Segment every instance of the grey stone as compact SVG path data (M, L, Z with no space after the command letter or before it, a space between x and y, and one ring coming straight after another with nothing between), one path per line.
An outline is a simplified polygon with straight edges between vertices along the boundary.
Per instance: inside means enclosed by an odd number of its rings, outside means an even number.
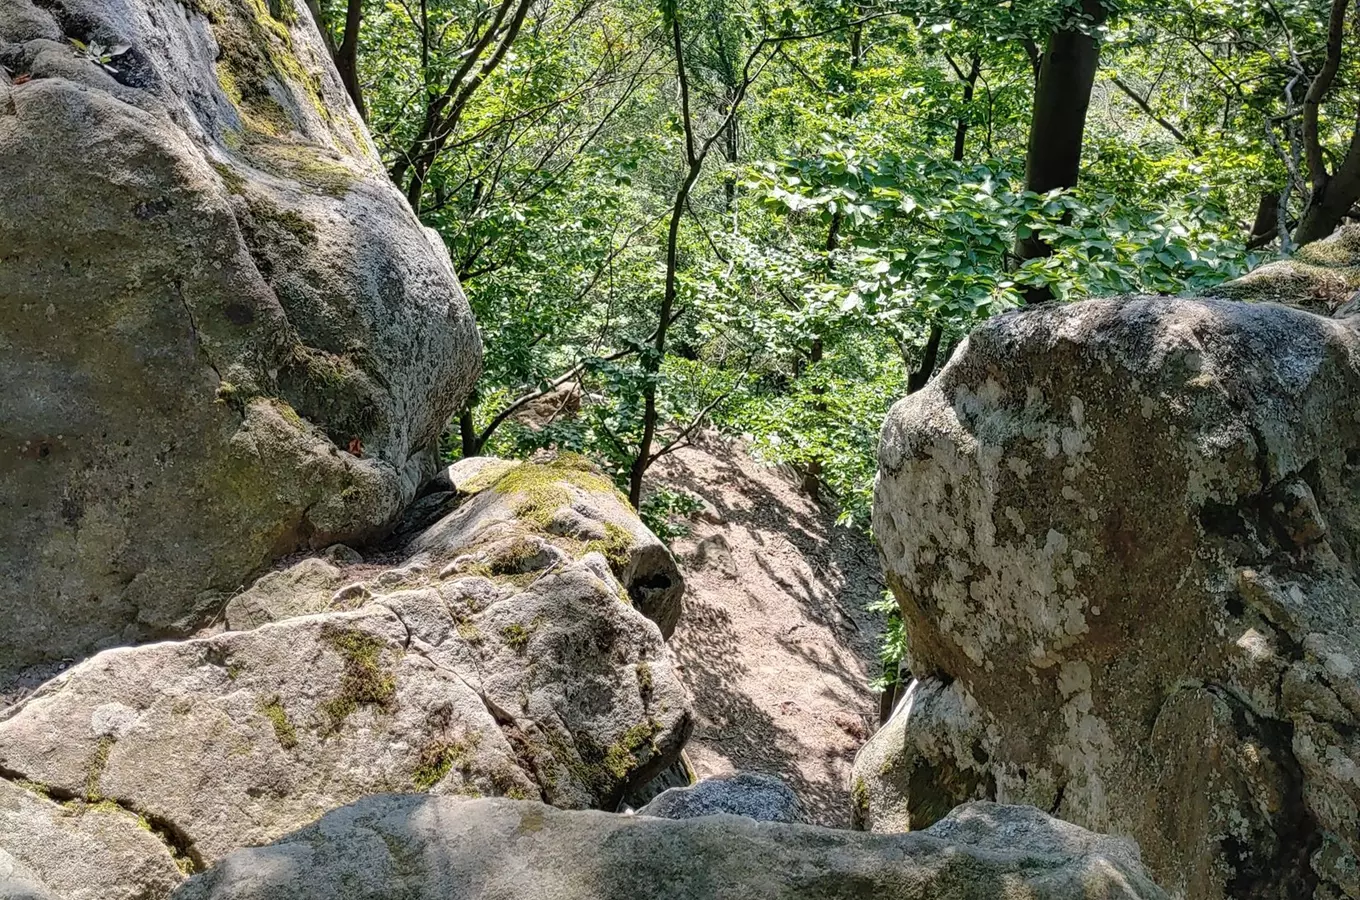
M1151 872L1176 896L1199 900L1246 896L1313 897L1344 895L1348 868L1360 843L1360 616L1360 337L1352 319L1336 319L1274 304L1136 297L1057 305L1000 316L977 329L929 386L893 407L882 434L873 523L889 582L902 609L920 704L902 710L862 753L853 788L864 827L887 830L927 825L953 805L978 796L1044 808L1083 827L1137 839Z
M239 847L267 842L305 825L327 810L378 792L402 791L540 798L560 806L613 808L628 787L649 781L676 758L692 727L687 699L656 626L619 599L622 589L597 553L518 583L468 575L377 595L359 610L304 616L204 639L105 651L67 671L0 715L0 770L49 786L57 794L113 801L166 824L179 836L188 862L201 868Z
M930 826L963 801L996 797L986 754L982 750L988 740L975 702L957 681L946 685L933 677L911 682L893 715L856 754L851 784L852 825L856 828L879 832L911 831Z
M777 777L756 773L742 773L729 777L705 779L691 786L668 788L645 806L637 811L637 815L674 819L681 819L724 814L744 816L760 821L795 823L803 821L803 812L796 794Z
M250 588L229 601L224 614L227 627L232 630L245 630L283 619L327 610L339 587L345 583L346 575L340 568L324 559L314 557L305 559L285 569L269 573L258 579Z
M498 800L459 801L433 797L388 796L372 798L324 816L319 822L272 845L239 851L179 889L174 900L379 900L400 895L411 900L637 900L828 900L852 897L917 900L1161 900L1167 896L1147 878L1132 844L1086 831L1029 808L973 803L921 833L883 836L723 816L676 820L557 810L537 804Z
M25 787L0 779L0 898L11 900L141 900L164 897L184 879L169 846L139 816L111 803L91 803L74 798L60 804L45 796L45 786L30 784Z
M578 558L582 551L599 550L635 607L655 622L668 639L680 616L684 579L667 547L643 525L627 500L607 477L581 458L567 454L546 462L518 462L485 457L462 459L448 469L443 477L464 500L459 507L412 541L405 550L413 561L447 563L453 551L465 553L465 566L500 565L495 559L518 541L526 531Z
M58 900L32 870L4 850L0 849L0 900Z
M173 0L6 0L0 7L0 62L31 77L19 85L0 77L0 362L0 601L0 671L86 654L98 647L188 633L219 613L224 602L272 560L290 552L368 536L384 527L436 469L434 442L478 374L481 345L443 244L423 228L393 184L347 97L303 0L224 0L207 5ZM130 47L106 68L74 51L71 38Z

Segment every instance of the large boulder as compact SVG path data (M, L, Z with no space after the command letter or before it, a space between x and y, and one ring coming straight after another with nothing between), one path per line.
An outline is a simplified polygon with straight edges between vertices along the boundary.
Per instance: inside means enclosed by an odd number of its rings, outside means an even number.
M727 816L673 820L560 811L534 803L494 800L459 801L434 797L390 796L373 798L327 815L320 822L270 846L242 850L178 890L174 900L378 900L398 896L419 900L457 900L477 898L533 898L539 900L829 900L856 896L900 900L1156 900L1166 897L1143 872L1134 846L1047 817L1038 810L979 803L962 809L923 834L876 836Z
M432 445L478 373L481 349L474 324L443 245L420 224L389 179L332 66L303 0L5 0L0 16L0 392L0 671L159 636L180 635L211 616L256 571L278 555L378 531L405 505L436 468Z
M627 591L631 603L657 624L665 638L671 637L681 613L685 581L670 551L640 520L629 503L608 478L594 468L582 457L565 454L543 461L522 462L483 457L466 458L450 466L443 475L448 487L464 502L455 515L448 516L413 541L409 548L413 561L422 562L450 545L487 548L503 537L530 527L543 539L571 553L594 549L602 553Z
M242 847L270 842L315 820L321 813L370 795L392 791L539 799L560 807L614 809L628 790L648 782L677 759L692 727L688 700L657 626L636 609L602 552L583 544L573 554L535 535L533 526L497 516L473 516L454 529L441 519L419 536L420 562L389 550L386 570L337 550L264 577L237 629L202 638L107 650L75 666L0 714L0 778L19 779L56 800L132 811L174 838L173 848L189 869L201 869ZM20 821L0 830L0 850L20 858L41 835ZM102 884L132 888L113 871ZM574 468L562 476L568 484L586 472Z
M674 819L692 818L722 814L741 815L760 821L795 823L804 822L804 813L797 795L779 778L758 773L742 773L729 777L705 779L692 785L668 788L637 811L637 815Z
M1136 838L1152 873L1176 896L1191 898L1360 898L1360 583L1360 338L1353 319L1331 319L1280 304L1128 297L1006 314L977 329L931 385L894 407L883 430L873 521L885 567L905 620L912 672L920 681L860 758L853 789L860 824L876 830L925 827L955 804L977 797L1032 804L1087 828Z

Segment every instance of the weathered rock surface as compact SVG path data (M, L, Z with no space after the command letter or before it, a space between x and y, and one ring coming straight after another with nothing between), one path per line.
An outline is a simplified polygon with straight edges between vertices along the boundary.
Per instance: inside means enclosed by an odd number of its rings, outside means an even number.
M957 681L945 685L934 677L912 681L893 716L876 732L856 756L852 781L851 807L852 827L879 832L907 831L927 827L945 816L958 804L967 800L995 798L996 792L987 759L975 757L972 751L986 739L977 705Z
M498 567L506 550L513 547L527 525L538 538L573 555L584 549L601 551L625 589L632 605L657 624L665 638L671 635L680 616L685 580L665 545L643 525L628 502L607 477L592 469L585 461L565 455L547 463L510 461L481 457L459 460L444 474L450 487L463 501L457 510L415 539L407 549L413 564L426 563L455 547L467 552L453 564L460 568Z
M678 821L587 812L563 812L534 803L409 796L373 797L328 815L319 822L272 845L240 851L178 890L175 900L378 900L400 895L415 900L530 898L537 900L794 900L869 897L891 900L1152 900L1166 896L1146 877L1132 845L1054 820L1035 809L979 804L961 808L929 831L907 835L879 836L723 816Z
M137 900L165 896L184 878L170 848L144 818L112 803L90 803L75 798L59 804L43 794L36 786L22 787L0 779L0 898L7 900Z
M778 778L757 773L742 773L731 777L706 779L691 786L668 788L646 805L637 811L637 815L674 819L681 819L724 814L744 816L760 821L795 823L804 822L804 814L796 794Z
M419 223L391 182L347 97L302 0L134 0L4 0L0 34L0 85L0 509L0 671L189 630L207 618L258 569L280 554L372 532L393 518L434 470L433 442L476 376L481 352L473 321L444 248ZM72 41L119 51L104 63Z
M1150 870L1176 896L1191 898L1360 898L1356 875L1360 832L1360 594L1360 336L1350 323L1272 304L1136 298L1092 301L1001 316L977 330L930 386L894 407L883 432L873 526L908 629L917 706L908 703L862 754L853 789L861 823L875 830L925 826L955 804L977 796L1032 804L1088 828L1137 838Z
M198 639L107 650L70 669L0 715L0 775L33 783L54 796L131 809L165 828L189 867L201 868L244 846L266 843L308 824L327 811L373 794L398 791L540 799L557 806L613 808L630 787L646 783L677 759L692 726L688 701L657 626L633 607L602 552L582 543L573 554L536 536L533 524L515 518L470 515L459 506L460 526L438 532L498 550L467 568L468 546L420 535L422 560L378 572L337 550L261 579L250 611L267 624ZM540 466L539 496L547 497L591 473L572 465ZM21 823L0 835L0 850L19 856L35 835Z

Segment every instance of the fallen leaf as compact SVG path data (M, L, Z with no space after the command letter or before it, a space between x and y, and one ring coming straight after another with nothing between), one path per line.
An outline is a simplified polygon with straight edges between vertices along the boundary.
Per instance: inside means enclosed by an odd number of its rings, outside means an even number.
M32 80L32 76L31 73L24 73L15 77L12 82L15 85L20 85L28 82Z

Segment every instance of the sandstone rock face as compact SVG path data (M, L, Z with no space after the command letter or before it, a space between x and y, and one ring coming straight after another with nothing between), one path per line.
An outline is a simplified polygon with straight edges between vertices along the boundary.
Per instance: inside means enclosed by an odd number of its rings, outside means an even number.
M953 805L978 796L1034 805L1088 828L1136 838L1151 871L1175 896L1190 898L1360 898L1356 852L1360 847L1360 583L1360 336L1350 322L1271 304L1135 298L1091 301L1001 316L977 330L930 386L895 406L883 430L873 526L909 632L914 695L860 757L853 791L861 823L874 830L926 826Z
M669 788L637 811L637 815L674 819L692 818L722 814L745 816L760 821L795 823L803 821L803 812L798 798L783 781L772 776L755 773L743 773L731 777L706 779L691 786Z
M560 807L613 809L628 789L647 782L677 759L692 727L688 701L657 626L633 607L603 554L582 544L575 555L534 535L533 525L496 516L480 518L459 507L460 528L437 523L416 539L422 557L382 571L337 551L264 577L252 591L250 628L198 639L107 650L67 671L0 715L0 777L24 780L55 798L134 812L174 837L174 849L189 869L201 869L243 846L267 843L310 823L327 811L370 795L392 791L540 799ZM0 848L21 860L36 833L22 821L0 831ZM542 466L544 494L581 477L585 470ZM472 541L440 543L431 531ZM476 557L476 546L493 548L491 555ZM164 897L166 890L126 896Z
M257 570L277 555L371 532L388 521L435 469L430 447L478 373L481 347L464 297L442 245L422 228L388 178L338 79L303 0L6 0L0 13L0 63L17 78L0 78L0 506L0 671L190 629L208 617Z
M333 900L521 898L540 900L828 900L853 896L891 900L1155 900L1166 897L1146 876L1131 845L1054 820L1033 809L979 803L961 809L923 834L880 836L724 816L675 820L560 811L534 803L494 800L457 801L440 797L392 796L373 798L329 814L318 823L272 845L240 851L179 889L174 900Z

